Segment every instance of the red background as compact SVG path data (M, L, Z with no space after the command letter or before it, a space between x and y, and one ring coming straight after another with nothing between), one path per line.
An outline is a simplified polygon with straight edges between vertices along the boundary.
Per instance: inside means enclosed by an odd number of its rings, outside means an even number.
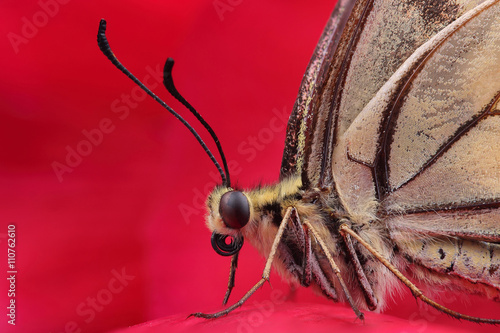
M132 82L109 63L96 47L96 36L99 19L107 18L109 41L118 58L141 79L149 73L147 68L162 67L167 55L177 60L174 76L177 87L204 116L218 134L229 160L238 165L231 179L244 187L277 181L284 140L284 125L278 132L272 120L276 113L287 114L291 111L303 73L316 43L333 7L332 1L188 1L65 1L21 1L3 0L1 7L0 154L0 269L5 272L7 225L16 224L17 275L16 288L17 320L15 328L6 324L7 284L4 278L0 282L0 330L23 332L100 332L153 320L162 325L182 321L189 312L219 310L227 281L229 259L218 256L210 246L210 233L204 225L203 199L218 178L215 168L189 132L151 99L135 94L128 115L113 112L123 107L122 96L138 93ZM438 331L447 325L451 329L477 330L479 326L453 320L424 306L419 309L411 295L406 293L394 301L386 313L399 317L368 315L372 323L401 322L406 331ZM98 128L103 119L109 119L112 127L82 160L59 180L51 165L55 162L65 163L68 146L72 149L82 148L86 139L83 132ZM247 244L242 250L235 288L231 302L242 296L260 277L265 261ZM342 305L333 305L304 288L296 292L297 309L312 316L317 311L331 311L333 316L347 309ZM444 303L457 310L485 317L499 317L498 304L483 304L461 298L457 303ZM255 294L240 314L255 308L255 303L269 300L273 289L267 285ZM187 114L155 81L150 81L158 94L181 113ZM288 288L274 272L270 278L274 289L287 294ZM277 306L276 315L290 316L294 306L290 301ZM238 313L204 328L233 325ZM124 272L130 279L120 285L114 277L117 272ZM97 311L92 312L88 302L93 298L100 300ZM226 4L226 11L218 15L215 5ZM251 156L250 143L256 137L258 144ZM481 331L493 331L494 327L482 325ZM213 146L205 132L200 130L209 145ZM333 330L336 322L324 321ZM157 319L174 315L172 320Z

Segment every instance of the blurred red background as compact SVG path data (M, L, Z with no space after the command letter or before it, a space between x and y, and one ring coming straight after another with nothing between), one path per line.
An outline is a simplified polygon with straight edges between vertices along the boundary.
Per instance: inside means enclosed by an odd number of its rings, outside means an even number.
M1 7L0 33L2 37L0 96L0 208L0 268L5 272L7 225L16 225L17 270L16 293L17 314L15 327L6 324L7 286L6 278L0 281L1 331L34 332L102 332L171 315L183 317L192 312L219 310L226 286L230 259L219 257L210 246L210 233L204 225L204 201L207 193L219 179L215 168L189 132L169 114L142 93L100 53L95 41L99 20L104 17L108 22L108 39L119 60L183 115L188 114L165 91L155 78L169 55L175 59L174 76L177 87L214 128L234 169L231 178L244 188L278 180L284 138L284 126L293 105L302 76L317 41L334 5L333 1L188 1L75 1L63 0L19 1L3 0ZM419 308L410 294L396 297L387 313L409 321L417 331L437 323L473 331L479 326L451 319L425 307ZM264 261L248 243L242 250L231 303L242 296L261 276ZM498 307L461 299L446 306L485 317L498 317ZM273 289L288 294L289 287L272 272L272 287L265 285L250 301L269 300ZM331 303L305 289L298 289L295 302ZM193 122L210 147L214 146L200 126ZM67 156L73 149L84 153L80 158ZM484 333L495 328L482 325Z

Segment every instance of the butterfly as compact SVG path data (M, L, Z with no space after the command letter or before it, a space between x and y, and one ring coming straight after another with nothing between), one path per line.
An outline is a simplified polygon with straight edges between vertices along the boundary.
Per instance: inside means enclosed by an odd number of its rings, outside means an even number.
M168 91L191 111L205 127L216 143L222 162L222 167L198 134L182 117L163 102L122 66L111 51L105 35L106 22L101 20L97 42L105 55L121 70L190 129L218 169L223 183L214 189L207 199L207 224L212 233L212 246L218 254L231 257L230 277L224 301L226 305L233 288L239 252L246 240L267 258L262 277L241 299L227 309L213 314L195 313L196 317L215 318L227 314L240 306L267 281L272 266L288 280L317 290L331 300L349 303L358 318L363 319L363 310L383 310L391 291L401 283L410 289L415 297L452 317L478 322L499 324L500 320L475 317L453 311L431 299L426 292L442 289L478 294L498 302L500 297L500 1L339 0L321 37L304 76L288 125L279 183L248 190L233 188L222 148L213 130L176 89L171 75L173 60L167 60L164 73L164 84ZM424 291L415 284L427 287Z

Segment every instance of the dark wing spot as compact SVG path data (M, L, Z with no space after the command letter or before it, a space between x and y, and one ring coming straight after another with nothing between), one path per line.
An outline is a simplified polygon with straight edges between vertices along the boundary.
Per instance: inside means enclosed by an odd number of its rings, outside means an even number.
M440 259L443 260L446 256L446 254L442 248L441 247L438 251L440 255Z

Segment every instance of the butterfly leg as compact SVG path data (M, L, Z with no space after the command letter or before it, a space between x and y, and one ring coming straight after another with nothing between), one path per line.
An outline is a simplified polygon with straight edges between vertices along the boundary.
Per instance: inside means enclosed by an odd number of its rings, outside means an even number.
M309 286L311 282L313 273L313 264L318 264L313 262L313 258L316 259L312 252L311 240L307 229L301 226L299 227L304 231L305 237L304 245L303 268L303 273L302 284L305 286ZM320 266L319 265L314 266Z
M284 244L280 245L281 249L281 255L285 257L285 260L288 270L296 273L300 280L299 281L302 286L306 287L310 286L312 279L312 264L311 260L313 256L312 251L310 238L308 236L305 229L300 220L300 218L296 210L294 209L290 218L290 223L289 227L286 231L285 236L288 242L293 244L298 248L303 250L302 260L300 264L296 263L291 253L289 246Z
M286 263L288 271L293 272L299 279L300 284L305 287L310 286L313 281L321 290L324 295L333 301L338 302L338 295L331 282L323 270L312 248L309 229L301 223L301 219L296 210L292 212L289 226L286 230L284 236L287 240L287 244L280 243L280 251L281 259ZM299 267L296 263L290 251L289 245L293 244L299 249L303 249L302 259Z
M315 283L326 297L338 303L338 296L331 282L321 267L314 251L313 253L310 233L308 227L301 223L301 221L297 211L294 211L291 220L292 222L290 228L286 230L294 231L296 239L300 239L299 247L304 249L301 270L301 278L300 282L302 286L307 287L312 283L313 279ZM282 254L287 252L282 251Z
M285 229L290 219L291 213L295 210L293 207L289 207L287 210L278 230L272 245L269 256L268 256L261 280L258 281L239 301L226 309L212 314L198 313L191 314L190 316L199 317L209 319L216 318L227 314L239 307L257 290L267 281L269 281L270 272L272 263L274 259L278 246L282 238Z
M340 233L343 237L352 262L354 264L355 270L363 292L369 309L372 310L376 309L378 302L376 298L369 282L366 276L357 254L352 243L351 235L344 233Z
M420 298L424 302L437 309L457 319L463 319L479 323L500 324L500 320L483 318L475 317L462 314L447 308L444 306L430 299L422 293L423 292L407 278L393 265L375 249L357 234L346 224L342 224L339 229L341 233L349 234L351 236L355 239L371 253L400 280L409 288L414 296Z
M239 252L238 252L231 257L231 262L230 271L227 289L225 295L223 302L223 305L226 305L229 298L232 290L235 284L235 276L238 260L238 258Z
M329 251L326 245L323 240L320 236L315 228L314 228L307 220L303 222L306 227L310 230L315 238L318 242L321 248L325 254L329 262L331 267L337 278L349 304L355 313L358 318L362 320L364 319L364 315L357 307L354 303L346 285L341 275L340 269L339 269Z

